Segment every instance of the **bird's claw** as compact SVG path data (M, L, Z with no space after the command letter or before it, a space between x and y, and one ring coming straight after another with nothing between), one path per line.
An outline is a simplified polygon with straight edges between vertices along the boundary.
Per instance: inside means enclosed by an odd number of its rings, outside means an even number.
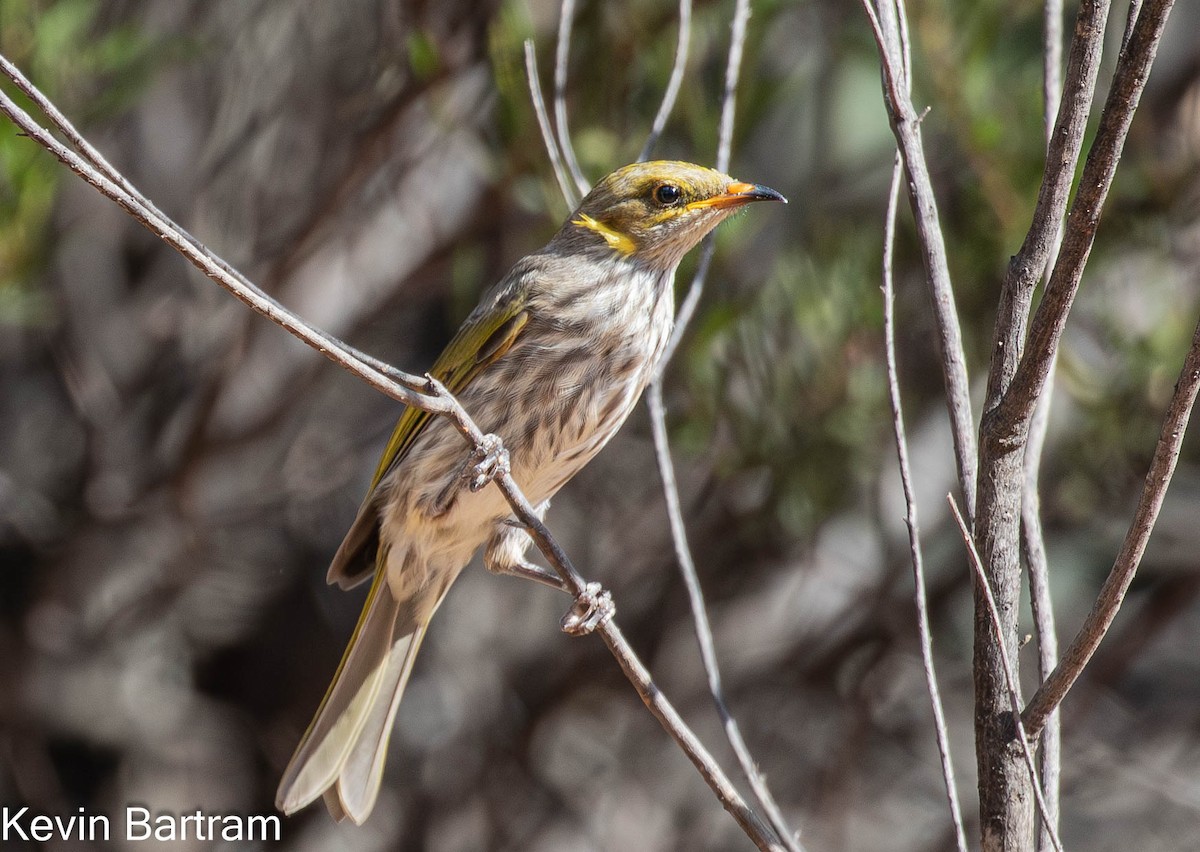
M584 592L577 597L571 608L563 618L561 624L563 631L574 636L587 635L612 619L615 614L615 605L609 592L596 582L591 582L586 585Z
M487 433L473 452L473 462L465 472L469 491L478 492L502 472L510 473L510 462L509 455L499 436Z

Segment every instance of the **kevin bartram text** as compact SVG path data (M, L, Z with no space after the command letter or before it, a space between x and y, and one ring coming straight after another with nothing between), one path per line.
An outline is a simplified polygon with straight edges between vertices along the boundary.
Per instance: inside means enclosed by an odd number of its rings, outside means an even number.
M128 841L169 841L192 840L240 841L244 840L280 841L281 819L276 815L213 814L197 810L193 812L155 812L138 805L127 805L119 816L88 812L82 807L70 814L49 814L32 812L29 807L0 807L0 842L68 840L101 841L119 838Z

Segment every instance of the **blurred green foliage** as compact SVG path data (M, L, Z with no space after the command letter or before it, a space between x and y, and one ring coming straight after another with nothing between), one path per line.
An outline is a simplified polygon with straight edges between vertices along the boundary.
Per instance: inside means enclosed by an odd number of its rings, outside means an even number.
M0 0L0 50L80 126L119 111L140 89L151 71L149 43L131 26L104 26L101 0ZM69 176L59 163L42 150L14 133L0 134L0 325L44 324L53 318L49 297L38 287L39 273L45 260L47 227L58 183ZM5 87L25 110L32 105L8 83Z

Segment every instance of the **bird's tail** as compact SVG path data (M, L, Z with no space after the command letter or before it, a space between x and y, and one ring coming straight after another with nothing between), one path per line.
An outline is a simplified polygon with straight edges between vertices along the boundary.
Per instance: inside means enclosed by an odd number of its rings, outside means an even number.
M331 814L339 821L347 817L360 825L372 811L381 783L388 742L397 709L426 629L430 612L418 623L411 601L397 601L386 580L386 570L377 573L365 607L330 687L286 769L277 792L276 807L289 815L323 795Z

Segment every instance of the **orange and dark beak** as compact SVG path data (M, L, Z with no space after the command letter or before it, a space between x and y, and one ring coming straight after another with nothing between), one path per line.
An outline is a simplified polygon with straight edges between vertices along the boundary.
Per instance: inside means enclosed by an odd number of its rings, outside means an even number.
M688 204L686 208L691 209L714 207L719 208L729 208L738 207L754 201L778 201L786 204L787 200L783 195L775 190L765 186L741 182L733 182L727 186L724 192L706 199L697 200Z

